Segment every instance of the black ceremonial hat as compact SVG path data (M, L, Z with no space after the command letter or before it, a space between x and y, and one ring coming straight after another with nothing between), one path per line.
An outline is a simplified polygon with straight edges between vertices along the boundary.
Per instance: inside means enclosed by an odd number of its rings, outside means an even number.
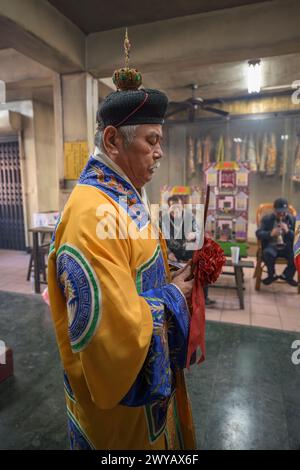
M142 78L141 73L134 69L128 67L130 45L126 29L126 34L124 43L125 53L125 67L114 72L113 81L118 90L108 95L100 105L97 115L97 121L99 128L103 129L109 125L116 127L128 125L151 124L163 124L168 104L168 97L162 92L155 89L139 89L142 82Z
M163 124L168 102L166 95L158 90L152 89L143 89L139 90L117 91L110 94L103 102L97 114L97 121L102 129L110 125L117 127L124 125L153 124Z

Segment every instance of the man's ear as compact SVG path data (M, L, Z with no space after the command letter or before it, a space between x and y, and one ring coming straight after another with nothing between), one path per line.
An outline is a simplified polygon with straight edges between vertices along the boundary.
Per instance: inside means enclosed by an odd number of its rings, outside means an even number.
M119 153L119 151L118 132L116 128L112 126L108 126L104 129L103 136L103 145L107 153L115 155Z

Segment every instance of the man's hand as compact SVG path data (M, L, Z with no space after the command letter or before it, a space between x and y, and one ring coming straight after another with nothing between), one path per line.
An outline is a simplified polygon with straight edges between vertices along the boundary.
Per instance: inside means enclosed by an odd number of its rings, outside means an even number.
M190 261L187 262L186 265L179 269L175 269L177 270L171 272L171 278L172 280L186 270L187 266L187 265L191 265L192 263L191 259Z
M282 222L280 225L280 226L284 232L284 233L288 233L289 229L288 225L287 224Z
M278 237L281 233L281 229L277 227L275 227L271 232L271 237Z
M189 262L186 266L180 269L175 272L174 273L172 280L172 284L176 285L181 291L186 298L189 298L191 295L194 282L194 279L188 280L192 275L192 269L191 262Z
M168 256L168 258L171 262L172 261L176 262L177 260L176 255L175 257L174 253L170 252Z

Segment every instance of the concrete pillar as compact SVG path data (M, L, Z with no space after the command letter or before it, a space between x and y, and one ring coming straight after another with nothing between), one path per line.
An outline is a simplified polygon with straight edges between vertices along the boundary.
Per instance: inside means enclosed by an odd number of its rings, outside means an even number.
M54 130L54 118L53 105L34 100L33 103L33 114L34 136L35 151L36 159L35 164L37 188L37 196L38 212L44 212L57 210L59 202L58 201L58 182L56 176L55 153Z
M75 163L79 163L79 156L77 160L76 152L80 152L86 143L85 161L94 149L94 136L96 128L96 114L98 103L98 82L89 73L74 73L76 74L59 75L55 76L53 89L54 93L55 133L56 157L56 164L57 178L59 182L59 209L62 209L72 189L76 183L77 179L67 179L66 168L66 161L70 159L70 152L74 158Z

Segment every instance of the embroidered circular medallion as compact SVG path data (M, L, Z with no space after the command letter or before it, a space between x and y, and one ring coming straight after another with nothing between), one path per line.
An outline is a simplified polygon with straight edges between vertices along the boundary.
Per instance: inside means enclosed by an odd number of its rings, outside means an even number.
M68 316L70 342L73 352L79 352L88 344L96 330L100 320L101 314L101 291L97 277L91 265L82 253L76 248L67 244L63 244L59 249L57 255L57 276L59 285L66 299Z

